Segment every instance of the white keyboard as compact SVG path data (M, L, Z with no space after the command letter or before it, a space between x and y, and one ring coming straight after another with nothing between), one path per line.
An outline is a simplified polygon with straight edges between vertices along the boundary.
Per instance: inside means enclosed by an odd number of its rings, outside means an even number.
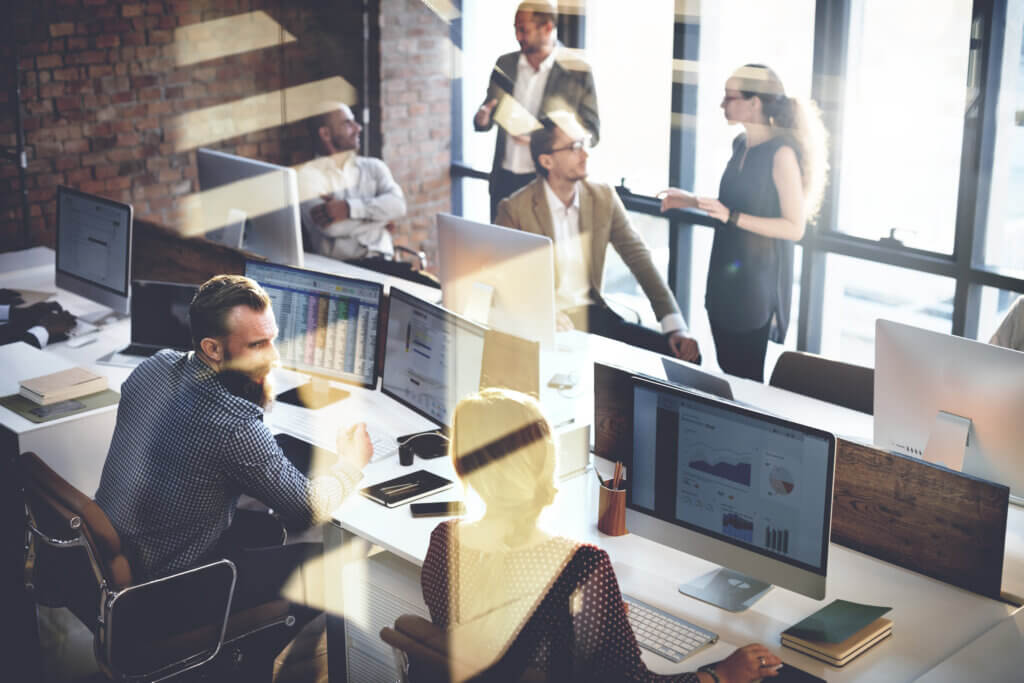
M78 337L90 334L99 330L98 326L94 325L79 318L75 322L75 327L73 328L67 333L70 338Z
M371 425L367 424L367 431L373 447L373 452L372 463L396 454L398 450L397 437L398 435L387 430L379 425Z
M679 662L701 647L717 642L719 635L623 594L624 601L629 605L629 622L640 646L673 662Z

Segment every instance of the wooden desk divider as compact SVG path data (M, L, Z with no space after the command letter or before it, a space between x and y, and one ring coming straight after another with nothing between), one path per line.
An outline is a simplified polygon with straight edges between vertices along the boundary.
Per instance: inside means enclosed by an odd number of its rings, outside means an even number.
M200 284L217 274L244 274L246 260L267 260L262 256L216 243L201 237L186 238L172 229L136 218L133 222L132 278L138 280L144 279L192 284Z
M838 439L832 522L832 541L911 570L995 599L1000 599L1010 488L917 459Z
M1000 599L1010 488L923 461L837 438L837 449L831 536L832 541L899 566L995 599ZM632 372L595 362L594 369L594 455L629 463L632 446Z

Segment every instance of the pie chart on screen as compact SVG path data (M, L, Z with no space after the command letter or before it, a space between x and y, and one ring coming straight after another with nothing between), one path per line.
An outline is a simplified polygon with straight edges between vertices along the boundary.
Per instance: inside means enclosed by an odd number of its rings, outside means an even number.
M790 494L795 487L793 475L785 468L780 466L776 466L769 472L769 483L774 493L781 496L786 496Z

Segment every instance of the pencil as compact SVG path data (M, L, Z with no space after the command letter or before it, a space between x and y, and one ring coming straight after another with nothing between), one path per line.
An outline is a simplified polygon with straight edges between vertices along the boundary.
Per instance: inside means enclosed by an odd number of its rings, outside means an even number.
M606 483L605 482L601 477L601 476L596 467L595 465L594 467L594 471L599 483L602 487L606 487Z
M615 467L612 489L614 490L618 490L621 479L622 473L622 465L621 461L617 461Z

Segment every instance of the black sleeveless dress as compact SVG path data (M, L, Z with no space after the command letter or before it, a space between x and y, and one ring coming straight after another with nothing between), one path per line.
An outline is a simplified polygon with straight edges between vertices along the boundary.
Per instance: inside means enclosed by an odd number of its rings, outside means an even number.
M761 328L771 321L770 340L780 343L784 340L788 325L793 284L794 245L792 241L767 237L723 223L715 231L709 266L705 303L709 318L713 324L735 332L747 332ZM775 154L782 145L795 146L787 136L777 136L748 150L741 170L740 164L746 149L746 134L742 133L733 142L733 153L720 182L719 199L726 207L750 215L771 218L781 217L780 202L772 175Z

